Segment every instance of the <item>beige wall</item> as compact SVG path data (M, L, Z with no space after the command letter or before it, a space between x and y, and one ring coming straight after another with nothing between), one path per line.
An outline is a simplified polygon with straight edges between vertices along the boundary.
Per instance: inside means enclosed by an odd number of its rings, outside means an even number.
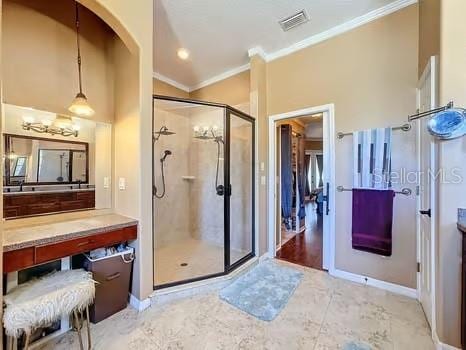
M250 89L250 71L248 70L208 86L191 92L190 94L190 98L195 99L226 104L233 106L249 103L250 95L249 97Z
M183 98L189 98L189 92L182 90L162 81L154 78L153 81L153 93L159 95L169 96Z
M3 0L3 45L2 49L3 67L3 102L69 115L67 108L78 91L76 52L76 39L74 25L74 1L58 1L53 2L28 0ZM96 113L94 120L110 122L113 120L113 76L112 59L109 48L114 36L113 31L96 16L85 8L80 9L81 18L83 74L83 89Z
M256 120L257 135L256 142L257 155L256 174L256 191L257 195L256 214L258 226L256 230L256 240L260 256L267 252L267 230L268 226L267 221L267 192L266 181L268 173L268 139L267 134L268 124L267 117L268 113L267 109L268 93L267 88L268 84L267 69L267 64L263 58L258 55L251 57L250 84L250 113Z
M466 137L458 139L439 143L439 166L449 174L454 170L460 173L462 178L461 183L447 183L451 176L439 185L439 196L438 201L439 211L438 234L438 252L439 260L437 286L438 293L437 297L438 337L443 342L460 348L461 272L461 236L456 227L458 208L466 208L466 187L464 181L466 177ZM466 22L463 17L466 12L466 2L462 0L441 1L440 60L440 104L443 105L454 100L455 106L466 107Z
M407 115L415 111L418 61L418 6L414 5L339 36L267 64L267 114L271 115L329 103L335 103L335 130L345 132L376 127L398 126L406 122ZM415 212L415 196L408 197L398 196L395 199L393 256L385 259L372 254L356 251L351 248L351 195L346 193L336 193L336 268L409 287L416 288L416 236L414 220ZM415 170L415 133L394 132L393 169L397 170L403 167ZM350 136L336 141L336 185L352 186L352 141ZM261 127L260 138L266 138L266 129ZM396 184L394 188L415 186ZM261 211L261 217L265 215L265 211Z
M418 67L419 77L421 76L431 56L439 55L440 51L440 4L441 0L419 0L419 58Z
M101 17L120 37L138 63L137 71L133 68L136 63L130 62L125 65L133 72L130 78L130 85L135 87L126 90L132 96L131 100L137 101L133 112L129 113L132 119L127 131L121 138L117 138L115 129L115 143L127 144L134 152L130 154L131 159L125 159L129 154L115 152L115 163L131 162L131 170L115 168L115 178L128 176L127 183L132 185L130 193L115 200L115 210L121 214L132 215L139 220L138 239L135 243L137 257L134 264L132 292L135 297L141 300L147 298L153 290L152 257L152 225L151 156L151 152L147 152L152 146L152 98L153 84L152 80L153 70L153 0L142 0L135 2L129 2L125 0L80 0L83 4ZM137 81L137 93L136 86L132 81ZM128 107L126 111L130 110L134 107ZM132 166L139 163L139 167Z

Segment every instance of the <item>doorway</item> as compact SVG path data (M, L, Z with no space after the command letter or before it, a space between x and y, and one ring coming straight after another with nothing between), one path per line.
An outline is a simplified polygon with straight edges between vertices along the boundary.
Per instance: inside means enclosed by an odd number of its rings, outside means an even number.
M428 118L421 118L416 121L417 131L417 161L419 177L417 204L417 231L418 271L417 281L418 291L418 297L432 331L434 335L436 331L435 304L436 249L436 200L437 186L434 175L437 171L437 146L433 137L427 131ZM437 108L437 93L438 89L437 76L437 58L432 55L420 79L418 89L418 110L422 112Z
M334 195L334 136L334 118L333 105L326 105L291 112L270 117L269 122L269 256L304 266L321 270L333 270L334 262L334 211L332 210Z

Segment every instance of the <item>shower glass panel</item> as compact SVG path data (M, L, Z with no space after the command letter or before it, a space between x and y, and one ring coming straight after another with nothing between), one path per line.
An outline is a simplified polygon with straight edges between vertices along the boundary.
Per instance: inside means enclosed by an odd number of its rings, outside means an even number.
M154 139L153 161L154 185L154 278L155 286L173 285L181 281L194 280L202 277L223 273L225 268L224 239L224 196L217 193L217 187L224 185L224 108L181 101L154 99L154 121L153 125Z
M253 252L254 241L253 230L253 212L254 200L253 196L254 166L254 125L252 121L244 116L233 111L228 111L230 127L230 182L231 186L230 209L230 264L233 265L248 256Z
M254 169L255 125L252 117L226 105L161 96L154 96L153 136L153 180L154 288L157 289L217 276L225 275L254 256Z

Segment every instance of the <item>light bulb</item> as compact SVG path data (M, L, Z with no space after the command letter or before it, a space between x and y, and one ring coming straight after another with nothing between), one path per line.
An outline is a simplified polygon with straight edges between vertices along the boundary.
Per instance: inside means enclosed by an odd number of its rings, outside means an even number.
M23 115L23 119L22 117L24 123L30 124L34 123L34 117L30 115L25 115L24 117Z
M40 122L46 127L50 127L52 125L52 121L48 119L45 119Z
M212 128L213 131L218 131L218 126L216 125L215 124Z
M72 130L77 131L81 130L80 129L80 125L78 124L74 124L71 126Z
M196 126L194 126L193 130L195 131L193 132L197 132L196 133L200 131L200 128L197 124Z
M190 54L188 50L184 48L180 48L179 50L178 48L177 54L179 58L183 60L187 60L189 58Z

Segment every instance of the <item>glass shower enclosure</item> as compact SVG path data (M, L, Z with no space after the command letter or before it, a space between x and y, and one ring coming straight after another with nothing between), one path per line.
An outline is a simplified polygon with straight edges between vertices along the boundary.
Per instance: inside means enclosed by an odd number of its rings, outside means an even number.
M254 256L255 247L254 216L254 204L255 120L245 113L226 105L214 103L154 95L153 102L153 238L154 260L154 289L162 288L227 274Z

